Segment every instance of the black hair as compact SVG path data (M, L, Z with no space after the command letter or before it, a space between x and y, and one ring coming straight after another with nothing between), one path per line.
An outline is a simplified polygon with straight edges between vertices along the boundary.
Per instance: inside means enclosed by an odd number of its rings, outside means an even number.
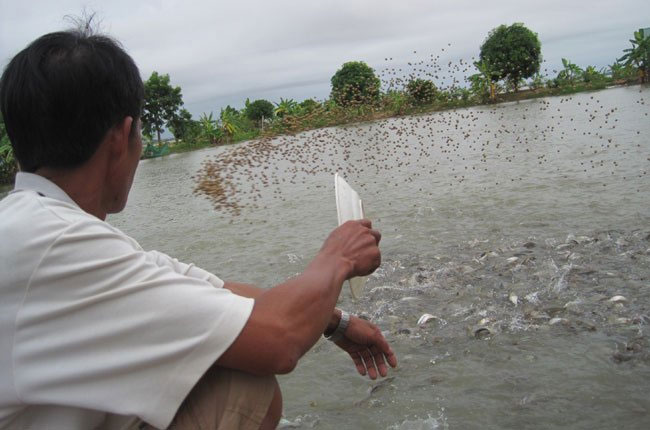
M60 168L73 168L82 165L94 154L107 132L126 117L131 116L134 120L134 129L142 110L144 91L139 71L133 60L116 41L107 36L89 34L80 29L46 34L33 42L10 61L0 79L0 108L16 158L22 171L33 172L41 167Z

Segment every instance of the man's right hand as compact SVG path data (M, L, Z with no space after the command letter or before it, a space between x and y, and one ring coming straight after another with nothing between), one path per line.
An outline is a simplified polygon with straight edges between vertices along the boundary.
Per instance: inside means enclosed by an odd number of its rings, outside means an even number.
M235 290L242 290L243 295L255 296L255 304L246 324L236 339L217 361L217 365L256 374L282 374L292 371L299 359L320 339L330 320L344 281L355 276L364 276L370 274L380 265L381 257L378 246L381 236L372 226L369 220L348 221L333 231L325 241L320 251L303 273L261 293L244 288L233 286ZM361 342L362 346L362 353L374 344ZM352 339L358 344L359 340Z
M348 266L349 270L346 279L358 276L365 276L370 274L378 268L381 262L381 254L378 246L382 235L376 230L372 229L371 220L363 219L364 220L349 221L336 228L329 236L324 243L320 252L326 254L340 257Z

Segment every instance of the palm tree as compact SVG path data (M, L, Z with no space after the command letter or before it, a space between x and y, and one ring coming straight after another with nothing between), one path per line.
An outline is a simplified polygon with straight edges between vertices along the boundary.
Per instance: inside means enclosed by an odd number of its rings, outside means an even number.
M633 47L622 50L627 54L617 60L625 65L633 65L637 67L641 83L647 82L650 71L650 34L646 35L642 29L634 32L634 39L629 39Z

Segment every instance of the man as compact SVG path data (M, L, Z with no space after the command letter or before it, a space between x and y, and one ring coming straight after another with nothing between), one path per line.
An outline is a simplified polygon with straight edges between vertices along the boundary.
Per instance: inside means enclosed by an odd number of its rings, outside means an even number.
M110 38L73 30L44 35L14 57L7 66L0 81L0 107L20 169L14 191L0 202L0 428L123 428L131 426L165 428L274 428L282 415L281 394L274 375L291 372L300 358L325 334L352 357L358 372L373 379L387 374L387 365L396 366L396 357L375 325L334 308L345 279L370 274L380 265L379 235L367 220L343 224L329 235L316 257L302 274L268 290L221 280L213 274L155 251L146 252L132 239L103 221L108 213L120 212L125 206L142 148L140 118L144 90L138 69L130 57Z

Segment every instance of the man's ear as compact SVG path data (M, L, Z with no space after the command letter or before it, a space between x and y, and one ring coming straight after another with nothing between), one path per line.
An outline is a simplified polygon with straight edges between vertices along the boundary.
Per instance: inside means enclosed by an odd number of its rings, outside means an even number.
M127 116L113 127L109 132L111 143L111 152L119 158L128 152L130 134L133 121L132 116Z

